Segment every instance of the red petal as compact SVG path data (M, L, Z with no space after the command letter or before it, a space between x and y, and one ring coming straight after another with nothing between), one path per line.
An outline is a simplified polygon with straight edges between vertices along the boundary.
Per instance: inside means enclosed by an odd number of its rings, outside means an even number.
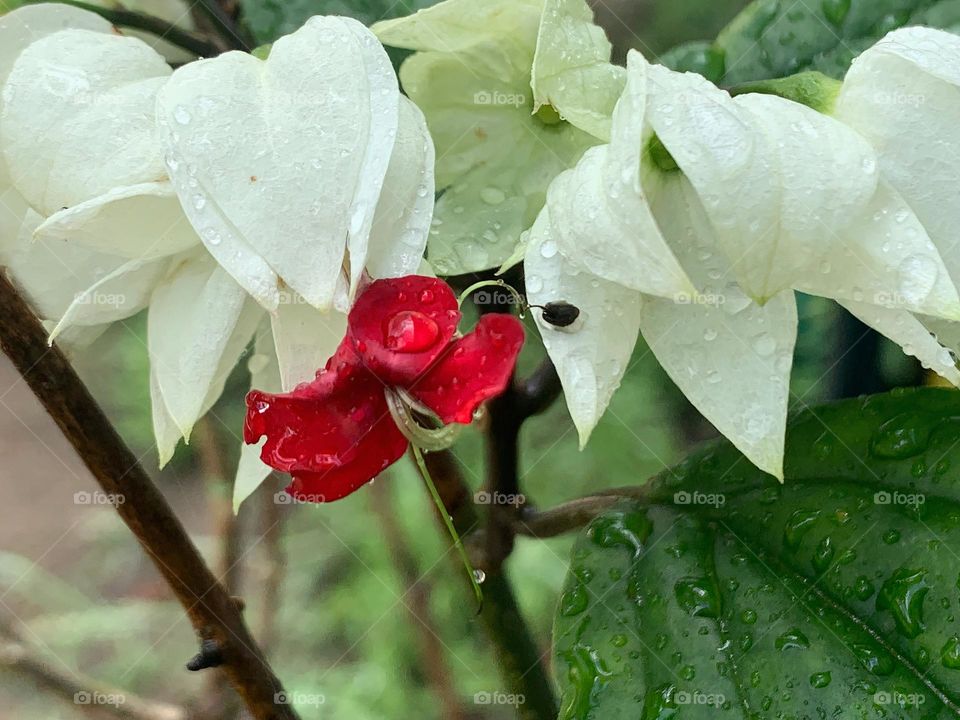
M472 332L451 344L451 350L429 371L425 377L410 388L412 394L436 413L445 423L456 422L466 424L471 422L474 410L483 402L499 394L507 387L524 340L523 324L511 315L501 314L489 314L482 317Z
M349 315L348 336L365 366L388 385L408 385L416 381L444 351L453 337L461 316L452 290L441 280L420 276L407 276L402 278L378 280L370 284L357 299Z
M383 384L363 367L343 361L339 351L328 371L320 372L315 381L301 385L291 393L274 395L252 390L247 397L248 410L244 430L244 440L252 445L265 435L267 439L260 456L267 465L294 475L294 489L309 488L310 501L321 502L342 498L360 487L402 456L408 444L391 417L385 401Z

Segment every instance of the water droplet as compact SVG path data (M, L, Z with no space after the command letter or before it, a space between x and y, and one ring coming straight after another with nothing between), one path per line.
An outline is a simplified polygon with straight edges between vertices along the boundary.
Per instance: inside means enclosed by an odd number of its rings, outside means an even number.
M896 416L881 425L871 439L870 446L871 451L876 457L886 459L902 459L916 455L925 450L928 444L931 428L931 419L928 415L917 412L907 412Z
M184 126L189 124L191 120L191 116L186 107L182 105L178 105L174 112L174 118L177 123Z
M889 610L893 616L899 632L907 638L916 638L924 630L923 617L923 602L930 588L925 579L926 571L900 568L883 584L877 599L876 606L878 610Z
M941 650L941 662L944 667L951 669L960 669L960 637L954 635L946 642Z
M206 199L203 195L199 194L195 194L193 197L193 205L197 210L201 210L205 207L206 203Z
M480 197L482 201L489 205L500 205L506 198L505 193L500 189L493 187L485 187L480 192Z
M814 673L810 676L809 681L810 685L815 688L825 688L830 684L832 679L831 674L829 671L820 672Z
M484 571L480 569L473 569L473 575L474 579L478 584L482 584L485 580L486 576Z
M559 606L559 611L562 616L568 617L578 615L587 609L588 603L588 597L583 585L579 582L561 595Z
M422 352L435 344L439 337L439 328L436 322L426 315L417 311L401 311L390 318L386 325L384 335L384 344L388 349L403 353L411 353Z
M558 246L556 242L552 240L545 240L540 247L540 253L543 257L548 259L554 257L558 251Z
M795 649L807 649L810 645L809 641L805 634L798 628L793 628L783 633L775 639L775 646L778 650Z
M720 600L711 582L706 578L688 578L678 580L674 587L675 596L680 607L693 617L699 617L718 618L720 613Z

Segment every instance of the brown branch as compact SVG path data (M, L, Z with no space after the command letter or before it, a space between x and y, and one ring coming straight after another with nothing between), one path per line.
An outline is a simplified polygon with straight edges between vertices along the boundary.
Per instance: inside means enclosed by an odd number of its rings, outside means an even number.
M509 693L524 696L525 701L516 708L520 720L553 720L558 716L557 704L544 662L545 651L537 646L522 615L508 579L502 568L487 567L485 563L481 563L486 574L482 587L484 600L480 618L486 633L493 646L499 671ZM452 454L447 451L427 453L424 457L428 469L447 510L459 534L465 539L478 528L480 520L469 489ZM461 565L457 561L457 570L473 594Z
M21 640L7 640L0 638L0 667L21 674L65 701L73 703L78 710L84 710L97 717L110 717L122 720L188 720L187 712L183 707L141 698L123 689L113 688L91 678L73 673L65 673L53 668L37 653Z
M515 534L537 538L548 538L581 528L602 513L625 498L648 502L655 499L647 486L615 488L598 492L592 495L578 498L548 510L536 511L527 507L517 518L513 527Z
M451 679L443 645L433 629L439 626L432 616L429 605L431 586L422 575L405 533L398 522L390 500L388 483L378 481L370 489L368 496L372 508L378 517L388 551L400 578L404 593L401 599L414 629L419 637L423 660L421 664L431 688L443 710L442 717L448 720L462 720L466 717L455 687Z
M275 648L277 640L277 619L280 611L281 601L280 592L285 574L285 558L282 543L282 530L288 508L277 503L273 492L267 492L262 487L260 491L261 507L261 530L263 534L261 544L265 554L266 571L261 581L262 591L262 599L260 612L259 631L261 645L267 653Z
M256 720L294 720L297 716L291 707L274 701L283 688L253 639L236 604L214 576L161 493L118 434L58 348L46 346L46 332L4 273L0 273L0 345L64 434L106 494L124 499L116 505L117 513L134 534L185 609L198 636L208 647L212 642L220 651L222 668Z

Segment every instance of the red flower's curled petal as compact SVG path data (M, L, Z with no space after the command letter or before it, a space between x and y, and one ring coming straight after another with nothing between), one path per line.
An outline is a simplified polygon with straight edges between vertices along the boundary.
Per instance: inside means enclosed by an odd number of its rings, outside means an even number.
M291 490L302 499L317 502L332 501L352 493L402 456L408 444L391 417L384 396L384 388L377 378L361 367L341 360L337 366L319 374L316 380L302 385L290 393L274 395L257 391L248 393L244 440L252 445L265 435L267 439L261 452L264 463L294 476Z
M414 383L447 348L461 317L453 291L439 279L417 276L408 276L395 279L378 280L369 285L358 297L349 315L348 335L363 364L388 385L402 386Z
M483 402L501 393L509 382L524 339L523 325L514 316L503 314L489 314L482 317L473 331L452 344L449 352L442 357L423 379L409 388L412 395L436 413L444 423L470 423L475 409Z

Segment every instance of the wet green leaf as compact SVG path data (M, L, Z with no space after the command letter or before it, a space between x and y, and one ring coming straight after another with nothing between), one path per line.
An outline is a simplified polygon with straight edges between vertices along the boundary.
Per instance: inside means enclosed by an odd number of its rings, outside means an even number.
M838 79L843 76L854 57L892 30L907 25L926 25L960 32L960 0L811 0L800 2L792 0L755 0L722 32L714 44L696 43L681 46L667 53L661 61L676 69L694 71L727 85L788 76L806 70L817 70Z
M914 718L927 720L960 717L960 392L924 388L847 401L802 411L789 424L784 485L754 468L727 441L713 444L650 482L650 502L626 501L593 521L578 540L555 622L556 673L563 692L562 720L664 720L668 718Z

